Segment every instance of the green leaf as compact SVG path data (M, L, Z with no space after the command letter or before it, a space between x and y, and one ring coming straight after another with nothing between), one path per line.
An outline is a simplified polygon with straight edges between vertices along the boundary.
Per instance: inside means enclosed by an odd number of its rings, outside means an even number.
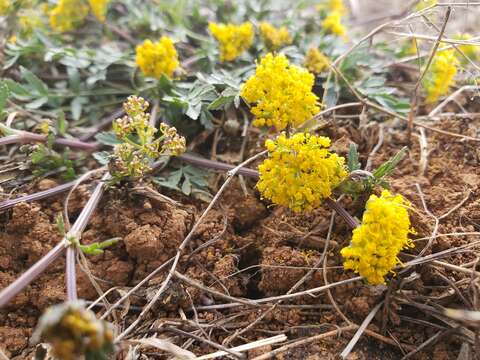
M3 81L8 87L10 91L14 97L20 100L27 100L31 98L31 95L29 91L24 87L18 83L10 79L4 79Z
M6 104L8 98L10 93L10 91L7 84L6 83L2 81L1 83L0 81L0 114L2 114Z
M48 102L48 98L46 97L41 97L37 99L26 104L25 106L30 109L37 109L39 108Z
M189 117L194 120L197 120L200 114L202 106L202 103L200 102L198 103L190 103L188 104L188 108L185 114Z
M378 180L390 175L394 171L396 167L404 157L406 155L408 147L403 147L397 154L381 165L373 172L374 177Z
M84 105L87 101L85 98L81 97L75 97L72 101L70 106L71 108L72 116L74 120L79 120L82 112L83 103Z
M230 102L234 99L234 96L225 96L221 95L215 100L206 108L209 110L215 110Z
M57 120L57 126L56 128L58 132L58 134L63 135L65 135L68 127L68 124L65 118L65 114L63 110L59 110Z
M65 228L64 219L62 213L59 213L55 219L57 228L62 236L64 236L66 232L65 233Z
M358 146L354 143L351 143L349 148L349 152L347 158L347 165L350 172L360 169L361 166L359 162Z
M81 245L80 243L79 247L83 253L87 254L88 255L98 255L103 253L105 248L109 247L116 244L117 243L122 239L118 237L116 238L109 239L99 243L95 243L88 245Z
M96 140L105 145L108 145L113 146L122 142L123 141L119 140L113 132L102 132L96 135L95 136Z
M186 195L190 195L192 190L192 185L188 178L185 178L184 182L183 182L181 190Z
M21 73L23 77L38 93L38 94L42 95L46 97L48 96L48 86L33 73L29 70L25 68L22 66L21 68L20 66Z
M109 163L110 153L107 151L103 151L99 152L96 152L92 155L96 161L97 160L101 165L106 165Z

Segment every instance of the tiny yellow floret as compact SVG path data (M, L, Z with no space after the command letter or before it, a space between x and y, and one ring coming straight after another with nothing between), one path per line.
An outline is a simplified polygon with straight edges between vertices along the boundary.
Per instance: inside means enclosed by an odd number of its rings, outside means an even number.
M311 91L314 84L314 76L305 69L295 65L291 65L285 55L273 55L269 52L257 65L255 74L248 79L241 89L241 95L245 101L251 104L256 104L250 109L255 118L253 125L261 127L274 127L278 132L288 127L298 127L318 112L317 96Z
M400 195L392 195L388 190L383 190L380 197L372 194L367 202L361 225L354 229L350 245L342 249L341 253L344 259L344 269L352 270L365 278L368 283L373 285L385 283L385 277L388 273L393 272L393 268L399 264L398 254L403 249L415 247L408 235L415 232L411 227L410 219L407 209L411 204Z
M260 177L256 186L263 198L270 200L273 204L287 206L294 212L305 211L310 211L318 207L324 199L330 197L334 188L339 185L347 175L343 157L329 151L330 141L328 137L317 136L306 133L297 133L289 137L282 133L276 140L268 140L264 143L268 151L268 157L258 168Z
M107 10L110 0L88 0L91 10L94 15L100 22L104 22L106 17Z
M54 8L50 12L49 19L50 25L52 29L58 32L67 32L72 30L76 28L82 24L87 16L89 11L88 6L81 0L60 0Z
M279 49L281 47L292 43L292 38L289 33L287 28L283 26L279 28L276 28L267 22L261 22L259 27L261 36L268 49L273 50Z
M337 11L333 11L325 18L322 24L323 29L328 33L341 37L346 37L346 30L343 24L342 23L342 15L341 13Z
M239 25L231 24L225 24L209 23L209 30L218 42L220 47L220 61L231 61L237 58L253 44L254 32L253 26L250 22L246 22Z
M157 79L160 79L162 75L172 78L174 71L179 67L178 55L172 40L170 38L163 36L158 42L154 43L150 40L146 40L140 45L136 46L136 65L140 68L144 75L153 77Z
M442 96L446 95L449 91L450 87L454 84L454 78L457 72L457 69L459 62L453 50L450 50L439 52L434 57L427 75L424 80L424 85L427 95L426 99L427 103L435 103Z
M307 52L304 60L304 64L307 69L314 74L318 74L329 68L329 61L327 57L321 52L316 48L311 47Z

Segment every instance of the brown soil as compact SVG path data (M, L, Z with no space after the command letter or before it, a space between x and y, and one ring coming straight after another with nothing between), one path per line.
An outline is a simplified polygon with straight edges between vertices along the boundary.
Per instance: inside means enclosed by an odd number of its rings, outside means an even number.
M321 258L329 226L331 211L325 207L308 214L295 214L284 208L269 208L258 197L248 180L246 193L236 180L198 229L177 269L194 280L223 293L238 297L256 298L285 294ZM83 236L84 244L119 236L123 240L100 255L88 257L89 269L102 289L131 287L173 256L194 222L207 205L172 193L183 205L155 202L140 196L126 195L127 189L108 191ZM418 238L430 236L434 221L425 211L415 183L421 187L429 211L438 216L454 207L470 193L464 204L440 222L438 233L479 231L480 224L479 179L479 150L476 144L428 131L429 156L426 175L419 174L420 152L416 136L407 156L391 179L392 190L401 193L413 203L412 219ZM0 236L0 287L6 286L56 244L61 238L55 224L55 217L63 208L63 195L36 203L18 205L1 218L5 219ZM0 313L0 343L7 356L23 360L31 352L28 339L40 313L47 307L65 299L64 260L60 259ZM314 335L344 324L325 293L318 296L308 296L284 303L288 305L323 305L318 309L280 307L270 313L252 330L242 335L243 342L285 333L290 339ZM407 319L415 318L439 324L436 320L407 305L392 301L389 306L386 336L400 343L417 347L437 332L434 327L412 323ZM436 274L440 273L455 281L467 279L467 275L439 267L417 266L407 274L416 279L401 285L393 278L391 287L412 300L424 304L431 298L442 295L447 284ZM146 325L163 318L177 318L180 307L192 317L191 307L224 302L195 288L175 281L147 320ZM333 299L348 319L360 324L376 303L385 287L373 287L358 282L332 289ZM213 324L233 316L212 333L212 339L221 343L229 334L256 321L267 309L232 308L220 311L201 310L196 313L199 320ZM322 132L335 139L334 148L345 155L351 141L361 144L361 160L364 164L377 139L378 127L370 125L363 133L353 128L329 125ZM350 278L353 274L342 271L339 250L349 242L350 231L342 220L336 216L327 258L327 277L329 282ZM353 334L349 333L283 353L278 359L331 359L342 350ZM364 336L348 359L399 359L404 355L398 348ZM418 359L456 359L461 343L456 336L447 336L443 341L418 355ZM386 131L384 143L373 159L373 166L379 165L407 144L404 133ZM161 272L131 298L131 305L142 306L152 297L166 274ZM478 125L470 120L457 119L444 121L436 125L446 130L474 136ZM476 240L472 235L436 238L430 251L436 252ZM78 266L78 291L81 298L94 301L98 295L84 271ZM75 194L69 206L71 220L75 219L88 196L88 186L82 186ZM324 272L318 269L297 291L324 285ZM477 258L472 251L448 257L445 261L460 266ZM360 218L364 200L352 201L346 198L342 203L351 213ZM454 307L463 305L458 297L454 295L442 299L442 306ZM381 333L382 316L381 311L368 329ZM54 186L55 181L43 180L37 186L38 190ZM128 324L138 315L132 308L123 325ZM211 348L199 344L195 351L199 353L212 352ZM249 359L270 349L265 348L250 351ZM421 241L411 253L417 253L427 242ZM249 150L253 152L260 142L255 140ZM119 293L112 292L109 298L113 302Z

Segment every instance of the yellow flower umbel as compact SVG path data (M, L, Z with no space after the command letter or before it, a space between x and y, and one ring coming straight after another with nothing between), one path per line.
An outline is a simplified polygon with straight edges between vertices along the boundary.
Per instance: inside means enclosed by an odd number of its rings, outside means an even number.
M34 9L28 9L20 11L18 17L19 36L24 38L29 37L33 33L34 29L40 29L45 27L44 21L38 11Z
M455 55L454 50L453 49L436 53L427 75L424 80L424 85L427 95L426 99L427 103L434 103L442 96L448 93L450 86L454 84L454 78L457 72L458 60Z
M400 195L395 196L385 189L380 196L371 195L366 205L366 209L363 216L361 225L354 229L350 245L342 249L341 253L344 259L344 269L350 269L362 276L372 285L386 283L384 278L399 263L398 254L402 249L414 247L414 245L408 237L409 234L414 232L411 225L407 209L410 204Z
M253 24L246 22L239 25L229 24L225 24L209 23L209 29L219 44L220 48L220 61L232 61L238 57L253 44L254 33Z
M329 68L329 61L327 57L321 52L317 48L313 48L313 47L308 50L304 60L304 64L307 69L314 74L318 74Z
M314 76L305 69L291 64L283 54L275 55L268 53L257 65L255 74L246 81L241 90L241 95L246 102L255 104L251 111L255 118L253 125L261 127L265 126L269 127L273 126L278 131L284 130L287 126L296 127L302 124L318 112L317 97L312 91Z
M87 16L89 11L88 7L83 0L59 0L58 4L50 11L49 22L52 29L58 32L67 32L72 30L76 28L82 24Z
M46 342L51 345L53 355L58 359L67 360L71 360L87 358L96 359L106 359L108 355L113 352L113 342L114 338L113 327L108 323L102 320L98 320L93 312L85 309L84 304L79 301L52 306L42 316L32 337L33 343Z
M125 116L115 120L112 126L116 136L122 142L115 145L113 154L109 160L109 169L114 179L119 180L123 178L140 178L150 171L152 163L161 156L173 156L181 154L185 151L185 139L178 135L175 128L162 123L158 129L149 124L149 116L146 112L150 104L141 97L130 96L124 104Z
M325 0L325 1L317 5L317 9L326 11L327 12L338 12L343 15L347 13L347 10L343 2L343 0Z
M110 0L88 0L89 4L94 15L100 22L104 22L105 20L107 10Z
M10 0L0 0L0 16L4 16L9 14L12 8L12 4Z
M329 151L330 139L326 137L317 136L306 133L297 133L288 138L282 133L275 141L267 140L265 144L268 151L268 158L258 168L260 177L256 186L263 197L278 205L286 206L295 212L304 211L310 211L320 206L323 199L330 197L333 189L348 175L344 163L344 158Z
M145 75L160 79L162 75L172 78L174 72L178 67L179 65L177 52L171 39L165 36L161 38L159 42L154 43L150 40L146 40L140 45L136 46L136 63L141 70Z
M346 37L346 31L344 26L342 23L342 15L341 13L337 11L332 11L334 12L329 13L327 17L323 20L322 26L325 31L334 35L341 37Z
M292 43L292 38L289 33L286 27L283 26L277 29L268 22L261 22L259 27L261 36L266 45L269 50L275 50L281 47Z

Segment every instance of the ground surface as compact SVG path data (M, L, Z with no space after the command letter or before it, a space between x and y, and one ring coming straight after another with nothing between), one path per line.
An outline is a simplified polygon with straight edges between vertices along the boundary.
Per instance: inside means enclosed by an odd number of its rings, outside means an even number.
M405 122L369 112L364 114L359 106L326 114L317 133L332 138L332 150L345 157L351 142L359 144L360 163L374 169L407 145L407 154L389 180L393 191L404 195L413 205L410 213L415 231L415 248L400 254L401 261L407 263L429 243L425 255L451 250L445 257L410 267L396 276L390 276L388 286L372 286L359 282L336 286L331 291L289 299L272 307L274 302L261 306L222 306L226 300L176 279L130 337L139 338L155 333L200 355L216 351L213 347L167 330L169 325L231 347L284 333L290 342L335 330L353 323L359 326L381 299L385 301L348 359L401 359L409 352L412 359L472 359L479 332L475 324L452 320L442 315L443 308L479 310L478 247L455 251L480 239L480 143L465 138L480 138L480 97L472 91L444 108L442 116L426 122L430 126L459 136L415 128L410 142L407 137ZM332 211L325 206L307 214L296 214L285 208L275 207L260 199L253 179L242 177L235 179L196 231L177 268L180 273L210 289L236 298L259 299L287 294L311 268L314 273L293 292L305 290L354 277L353 273L344 271L339 250L350 242L351 231L342 219L336 216L329 236ZM118 187L107 191L82 237L82 243L87 244L115 237L123 239L100 255L87 257L87 266L77 266L79 298L92 302L105 290L110 304L176 254L178 247L209 203L149 183L145 184L170 197L174 202L137 194L127 187ZM19 204L0 214L0 288L5 287L37 261L62 239L55 222L65 203L65 194L39 201ZM65 261L62 257L0 312L0 348L12 359L30 359L34 351L29 339L40 315L50 306L65 301ZM264 135L251 126L248 130L248 142L243 150L239 131L233 136L221 126L215 131L202 131L191 140L190 150L207 158L238 164L239 153L245 159L263 150ZM281 352L277 359L335 359L355 333L349 330ZM110 319L120 331L133 322L161 285L168 273L164 270L152 278L123 304ZM361 5L348 20L363 34L385 20L376 18L402 10L403 1L353 2ZM55 176L34 179L19 186L16 180L29 172L1 172L3 200L52 188L63 182ZM73 223L91 194L96 182L87 180L75 190L68 204L69 219ZM388 79L409 95L418 74L415 66L391 68ZM453 19L450 25L465 31L476 31L473 10ZM366 198L339 200L350 214L361 220ZM213 173L209 178L209 193L215 194L225 179L225 173ZM170 358L159 350L149 349L140 358ZM247 358L252 359L275 348L268 346L249 351ZM432 108L421 106L417 116L427 115ZM100 302L94 309L100 315L108 305ZM99 165L92 161L85 167L92 169ZM119 352L118 358L126 358L125 352ZM255 168L259 161L248 166Z
M197 231L192 246L201 250L182 258L179 268L185 275L219 291L238 297L257 298L284 294L320 259L328 229L330 210L322 208L310 214L294 214L283 208L266 208L252 188L253 183L247 180L246 194L236 181ZM171 257L205 204L171 194L181 205L160 203L138 196L132 196L120 189L107 194L83 236L83 242L120 236L124 240L101 256L89 257L89 267L103 290L132 286ZM392 181L393 189L405 195L414 205L413 220L417 238L429 237L434 221L426 214L417 186L421 189L429 211L438 216L462 202L461 206L440 222L438 234L476 232L480 219L478 149L476 145L444 135L428 133L429 148L428 165L424 176L419 173L419 147L416 139ZM63 195L40 202L16 205L13 210L3 214L3 231L0 237L0 286L4 287L61 239L53 220L63 204ZM436 333L442 324L430 316L415 314L419 310L400 301L428 303L428 299L442 299L441 304L447 307L462 306L461 298L448 291L448 282L440 279L438 273L464 287L470 280L468 275L450 271L440 266L422 266L408 269L413 281L406 283L389 308L386 335L405 345L417 346ZM28 352L28 338L40 312L50 305L64 300L64 262L60 260L2 311L0 335L7 351L18 359L24 358ZM241 336L252 340L278 333L286 333L289 337L308 336L343 323L326 295L315 297L306 296L286 303L292 307L274 311L250 331ZM363 321L377 301L380 289L357 283L335 288L332 292L333 298L347 318L357 323ZM192 306L220 303L195 289L178 283L171 289L145 323L177 317L179 309L188 309ZM232 330L244 327L258 317L265 309L235 308L221 311L197 311L198 322L214 324L233 315L226 329L216 328L211 336L220 343ZM341 154L350 141L367 144L360 149L364 163L377 140L378 126L373 125L363 133L346 125L328 125L321 131L335 139L334 146ZM345 223L336 217L327 258L328 281L335 282L352 276L339 269L342 263L337 250L348 243L350 235ZM331 357L345 346L348 334L283 354L285 359L318 359ZM372 338L366 338L354 352L352 358L399 359L402 353L399 347L389 346ZM407 144L404 135L393 130L385 132L382 146L372 158L374 165L379 164ZM455 359L462 343L455 337L448 336L418 358ZM163 278L164 274L152 278L148 286L131 298L129 315L123 318L126 324L135 316L135 306L142 306ZM443 120L438 127L468 135L475 135L478 121L460 118ZM436 238L431 250L436 252L465 244L478 238L474 235ZM87 198L89 186L85 185L76 191L70 203L69 212L73 220ZM98 294L79 267L79 297L93 301ZM446 258L449 263L461 266L475 260L476 256L472 251ZM315 287L325 283L320 269L299 290ZM53 187L55 181L42 180L32 185L32 190ZM353 214L360 216L361 204L348 202L344 205ZM382 316L378 314L370 329L381 332ZM417 252L425 245L425 241L417 241ZM412 323L412 318L425 320L425 324ZM256 139L251 139L251 152L255 151ZM305 309L300 305L317 305Z

